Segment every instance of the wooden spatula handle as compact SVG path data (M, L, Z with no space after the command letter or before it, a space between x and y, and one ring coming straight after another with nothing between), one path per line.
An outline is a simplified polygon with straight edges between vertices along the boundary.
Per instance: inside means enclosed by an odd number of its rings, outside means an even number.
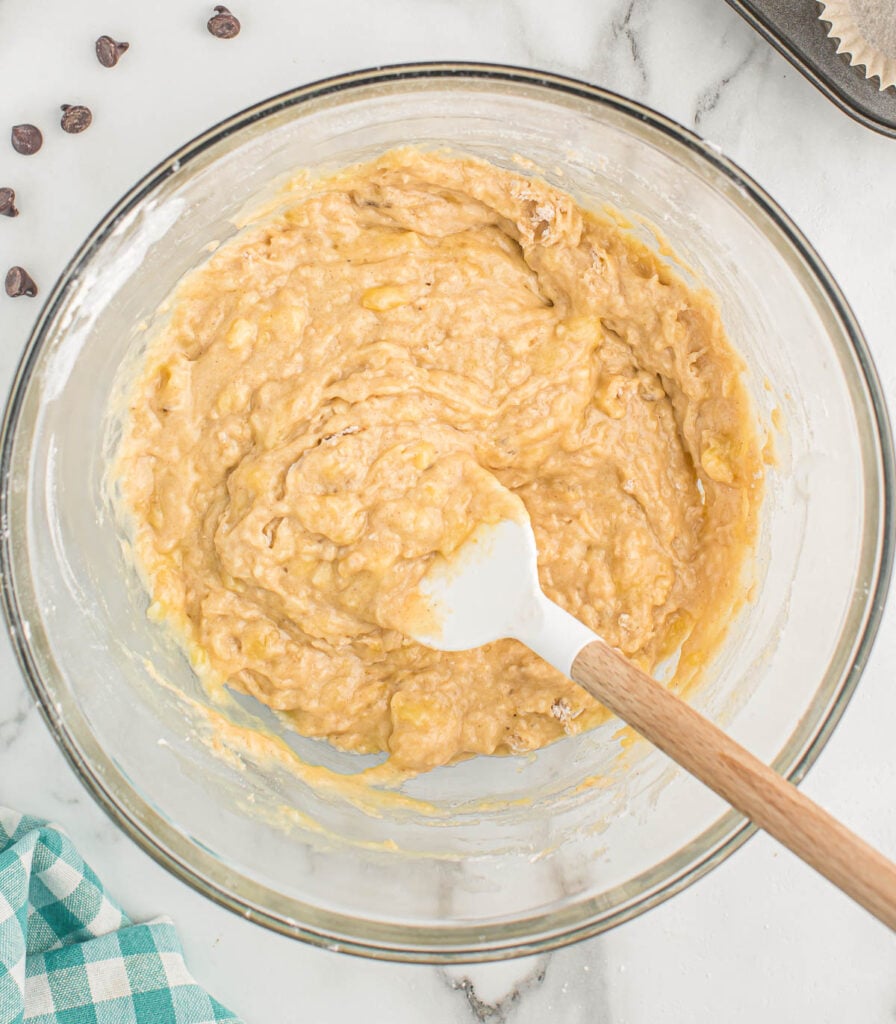
M892 929L896 931L896 866L733 740L602 641L587 644L573 661L571 676L607 708L837 886Z

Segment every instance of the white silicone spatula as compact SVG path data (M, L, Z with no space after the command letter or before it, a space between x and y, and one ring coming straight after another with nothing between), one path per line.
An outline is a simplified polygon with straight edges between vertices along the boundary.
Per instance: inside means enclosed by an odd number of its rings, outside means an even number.
M470 649L504 637L518 639L594 696L598 701L891 928L896 930L896 866L689 706L624 658L593 632L546 597L538 582L535 539L527 518L479 527L452 560L435 562L418 588L427 606L427 625L411 629L414 639L430 647L447 651Z

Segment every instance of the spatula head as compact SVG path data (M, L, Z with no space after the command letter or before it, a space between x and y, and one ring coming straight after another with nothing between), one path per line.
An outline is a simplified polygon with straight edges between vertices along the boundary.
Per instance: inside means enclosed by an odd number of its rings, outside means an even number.
M479 526L451 559L439 558L432 566L418 587L428 613L420 617L420 625L412 631L413 638L426 646L445 651L467 650L515 634L514 626L540 593L537 572L536 543L528 518L522 517Z

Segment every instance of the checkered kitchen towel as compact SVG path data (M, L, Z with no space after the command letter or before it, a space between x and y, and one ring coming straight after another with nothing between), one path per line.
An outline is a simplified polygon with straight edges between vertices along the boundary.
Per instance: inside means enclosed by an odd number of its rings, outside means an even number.
M102 884L59 827L0 807L0 1024L186 1024L239 1023L237 1018L204 992L188 973L173 925L166 918L135 926L106 892Z

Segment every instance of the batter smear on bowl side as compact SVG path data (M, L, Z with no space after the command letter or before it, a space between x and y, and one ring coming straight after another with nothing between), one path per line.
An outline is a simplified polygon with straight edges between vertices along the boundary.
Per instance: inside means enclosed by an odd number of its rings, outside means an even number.
M243 690L284 715L299 732L360 753L387 751L396 770L421 771L470 755L527 751L597 724L606 714L588 695L514 640L451 655L419 646L394 629L432 558L453 553L478 525L507 515L508 489L524 503L535 530L543 589L554 600L648 670L681 647L675 685L684 685L717 646L743 594L742 569L754 542L763 477L759 441L742 371L709 293L693 289L613 218L584 211L570 196L536 179L470 159L403 149L324 178L296 183L281 210L224 245L177 288L166 325L151 343L132 391L115 470L153 602L150 613L175 628L202 673Z

